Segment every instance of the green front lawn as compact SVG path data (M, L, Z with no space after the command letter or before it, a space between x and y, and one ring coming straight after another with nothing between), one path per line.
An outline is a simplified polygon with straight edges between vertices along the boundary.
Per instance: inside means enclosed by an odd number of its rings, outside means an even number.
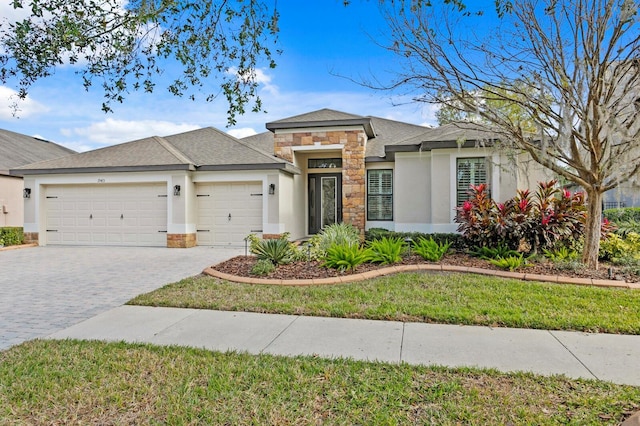
M431 424L447 425L466 424L537 424L617 424L632 412L639 408L640 388L600 382L541 377L528 374L506 374L469 369L453 369L322 359L307 357L291 358L213 352L193 349L112 343L65 341L32 341L0 353L0 425L42 424L146 424L283 425L341 424L398 425Z
M135 298L129 304L305 315L458 324L469 324L542 329L586 331L631 334L640 334L640 291L627 289L551 284L506 279L470 274L440 273L403 273L355 283L329 286L289 287L284 286L236 284L205 276L192 277Z

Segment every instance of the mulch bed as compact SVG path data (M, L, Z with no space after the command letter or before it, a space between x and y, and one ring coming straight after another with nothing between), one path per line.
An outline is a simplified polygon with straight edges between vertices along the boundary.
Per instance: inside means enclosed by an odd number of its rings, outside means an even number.
M599 270L591 270L586 268L570 269L562 268L552 262L547 262L536 262L516 271L534 274L600 279L612 279L629 282L640 282L640 276L628 272L617 266L601 262ZM289 264L279 265L273 273L258 278L279 279L317 279L342 276L354 273L360 273L383 268L389 265L365 264L360 265L352 272L340 272L334 269L322 267L321 262L315 261L303 262L293 262ZM212 266L212 268L221 272L233 275L247 277L257 277L251 274L251 270L257 259L253 256L237 256L219 264ZM449 253L439 263L449 265L472 267L496 270L502 270L487 261L461 253ZM425 261L419 256L412 255L403 259L400 264L408 265L430 263Z

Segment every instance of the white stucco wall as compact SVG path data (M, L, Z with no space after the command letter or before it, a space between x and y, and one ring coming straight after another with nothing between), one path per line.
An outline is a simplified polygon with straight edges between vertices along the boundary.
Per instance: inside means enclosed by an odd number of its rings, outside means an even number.
M302 209L304 197L298 195L304 192L303 177L300 175L289 175L284 173L279 175L279 183L280 193L278 194L279 216L278 214L279 233L290 232L290 239L295 240L306 236L304 229L305 222L304 217L304 212Z
M518 157L517 189L527 189L535 190L537 187L539 182L546 182L555 178L555 173L534 161L528 153L521 153Z
M20 213L20 217L24 217L24 231L39 233L40 245L46 245L45 218L45 188L50 185L116 184L165 183L167 190L167 234L191 234L196 232L197 213L196 208L196 183L212 182L261 182L263 190L263 233L280 233L288 231L289 220L293 220L294 210L291 202L293 190L293 177L277 170L265 171L217 171L193 172L188 171L158 172L93 173L77 174L58 174L26 176L23 184L32 189L31 199L24 199L24 214ZM270 196L267 191L270 183L276 184L276 194ZM180 196L173 195L174 185L180 185ZM23 185L20 179L15 179L19 184L18 194L21 198ZM22 226L22 220L20 224L14 226Z
M551 179L551 174L532 160L526 155L521 155L517 166L506 157L488 148L477 148L459 149L436 149L428 152L417 152L395 153L395 163L368 163L366 168L394 168L394 222L367 222L367 229L378 227L404 232L455 232L458 226L454 223L456 203L456 189L457 181L456 170L458 158L487 157L491 165L489 177L492 195L497 201L502 201L515 195L516 189L523 188L535 189L538 181Z
M0 227L22 227L24 222L23 179L18 177L0 175Z
M433 158L430 152L421 152L417 153L396 153L395 184L396 195L395 204L396 231L413 231L428 232L426 225L432 223L433 188L431 183L433 170L432 163Z

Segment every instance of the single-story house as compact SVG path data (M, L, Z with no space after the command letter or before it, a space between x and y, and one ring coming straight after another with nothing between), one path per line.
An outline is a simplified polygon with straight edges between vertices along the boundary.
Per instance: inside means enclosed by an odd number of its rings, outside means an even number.
M22 227L24 215L23 190L23 178L19 175L11 175L9 170L39 161L57 158L75 153L75 151L48 141L9 131L0 129L0 227Z
M494 199L512 198L517 188L534 188L539 181L548 179L541 168L521 154L515 163L488 147L490 135L473 128L453 125L431 128L380 118L324 109L268 123L266 132L239 140L211 127L165 137L152 137L29 165L11 171L25 176L25 188L30 190L31 198L25 198L25 232L28 238L41 244L141 245L177 247L191 247L195 245L243 245L245 237L252 233L267 237L289 232L292 239L299 239L316 233L329 224L342 221L352 224L362 231L376 226L398 231L455 232L455 208L465 200L470 184L488 183Z

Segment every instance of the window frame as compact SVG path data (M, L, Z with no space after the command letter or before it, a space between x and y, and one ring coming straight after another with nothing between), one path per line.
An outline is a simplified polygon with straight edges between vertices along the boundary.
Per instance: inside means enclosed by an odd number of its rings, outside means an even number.
M341 157L334 157L330 158L307 158L307 169L341 169L343 161Z
M463 205L465 201L469 200L470 196L468 194L471 185L485 184L491 197L491 186L492 179L490 159L486 156L475 156L473 157L457 157L455 164L455 206L459 207ZM461 171L460 166L462 162L471 162L478 163L482 162L484 165L484 181L479 182L470 176L468 180L469 182L464 189L461 185L462 179L460 176Z
M367 169L366 194L367 205L366 208L366 213L367 221L393 221L394 219L394 169ZM372 184L372 174L378 174L381 176L378 180L378 193L372 193L370 185ZM390 184L387 185L386 192L382 181L382 175L387 174L390 176ZM370 209L372 205L379 206L377 217L372 217L372 213ZM383 217L382 213L386 211L390 211L390 215L387 217ZM372 202L375 198L376 202L372 203ZM387 208L384 208L386 204Z

